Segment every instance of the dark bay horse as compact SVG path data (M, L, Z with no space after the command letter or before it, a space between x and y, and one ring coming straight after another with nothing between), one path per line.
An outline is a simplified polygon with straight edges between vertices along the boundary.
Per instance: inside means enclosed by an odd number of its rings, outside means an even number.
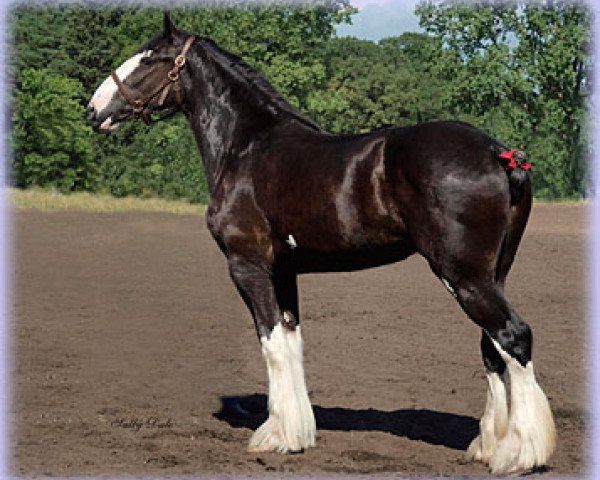
M111 131L122 121L137 115L149 123L153 113L182 111L192 126L204 164L211 196L206 216L208 228L227 259L231 277L253 317L269 376L268 420L252 435L249 450L291 452L314 446L316 427L305 384L296 275L301 273L357 270L398 261L418 252L468 315L482 330L481 349L488 382L487 401L478 434L467 450L467 458L485 462L494 473L521 471L544 465L555 448L555 426L546 396L536 382L532 364L532 331L505 298L504 285L528 218L532 200L529 174L516 153L469 124L453 121L427 123L405 128L392 128L362 135L334 135L326 132L287 103L257 71L207 38L193 36L175 27L166 13L163 30L103 82L89 103L90 119L96 130ZM509 377L511 394L509 414L505 382Z

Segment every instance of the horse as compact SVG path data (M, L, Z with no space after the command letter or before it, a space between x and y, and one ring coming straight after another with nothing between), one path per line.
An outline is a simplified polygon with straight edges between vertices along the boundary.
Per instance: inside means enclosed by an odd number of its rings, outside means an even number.
M301 452L315 445L316 425L305 382L297 284L297 276L304 273L353 271L400 261L416 253L425 258L431 269L482 333L480 345L487 382L487 399L478 434L467 449L466 459L486 463L493 474L520 472L543 467L555 449L556 431L548 399L536 381L532 359L532 330L505 298L504 285L529 217L532 201L531 175L518 150L511 150L474 126L458 121L437 121L401 128L386 128L358 136L330 134L289 104L258 71L205 36L193 35L176 27L166 11L163 31L151 38L136 54L111 73L98 88L88 104L89 119L95 131L110 132L127 119L138 117L151 124L180 111L188 118L201 154L211 199L206 212L207 227L226 258L231 278L252 316L268 374L268 418L250 437L249 451ZM510 413L506 391L510 380Z

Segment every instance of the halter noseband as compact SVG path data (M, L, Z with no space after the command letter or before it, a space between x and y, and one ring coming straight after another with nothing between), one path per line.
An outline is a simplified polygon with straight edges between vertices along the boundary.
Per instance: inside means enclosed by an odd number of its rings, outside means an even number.
M184 104L181 95L181 89L179 83L179 72L185 65L186 61L185 57L191 45L195 40L194 35L187 38L180 54L174 60L174 66L167 74L167 78L150 94L140 99L134 99L128 87L123 83L114 70L111 72L111 76L115 82L119 90L129 105L133 108L133 112L137 115L148 125L151 123L148 113L145 109L150 101L160 93L161 93L158 103L158 107L162 106L172 86L175 92L177 101L179 108Z

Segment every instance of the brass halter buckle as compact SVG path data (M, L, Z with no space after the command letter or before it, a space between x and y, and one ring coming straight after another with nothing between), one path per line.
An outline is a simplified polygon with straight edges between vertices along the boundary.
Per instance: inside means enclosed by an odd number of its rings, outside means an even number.
M174 61L175 65L179 68L182 68L185 64L186 61L184 56L181 54L177 56Z
M140 100L134 100L132 107L134 112L134 113L139 114L144 110L144 105L142 101Z

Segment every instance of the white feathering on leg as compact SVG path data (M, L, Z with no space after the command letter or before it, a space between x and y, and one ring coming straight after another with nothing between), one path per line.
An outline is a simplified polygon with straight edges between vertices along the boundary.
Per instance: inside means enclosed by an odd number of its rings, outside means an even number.
M476 460L488 464L496 448L498 442L506 434L508 422L508 413L506 393L504 382L500 375L494 372L486 371L486 377L488 384L486 406L480 422L480 433L470 444L466 454L466 459L469 461Z
M290 451L299 451L307 447L314 445L316 428L313 412L307 395L302 362L302 342L299 326L293 331L289 331L279 323L273 329L270 338L261 336L262 352L266 362L269 380L269 398L268 402L269 416L265 423L259 427L251 438L249 447L250 451L266 451L275 450L282 453Z
M548 401L545 394L536 382L533 365L531 361L524 367L515 359L502 349L496 341L491 339L507 366L511 383L511 408L507 433L499 443L490 461L490 468L493 473L507 473L528 470L537 466L544 466L556 447L556 432L553 418Z
M295 391L296 393L302 426L301 433L302 442L305 447L310 446L314 446L316 434L316 424L313 412L308 395L305 378L303 363L303 344L300 327L298 324L295 330L286 332L291 356L292 370Z

